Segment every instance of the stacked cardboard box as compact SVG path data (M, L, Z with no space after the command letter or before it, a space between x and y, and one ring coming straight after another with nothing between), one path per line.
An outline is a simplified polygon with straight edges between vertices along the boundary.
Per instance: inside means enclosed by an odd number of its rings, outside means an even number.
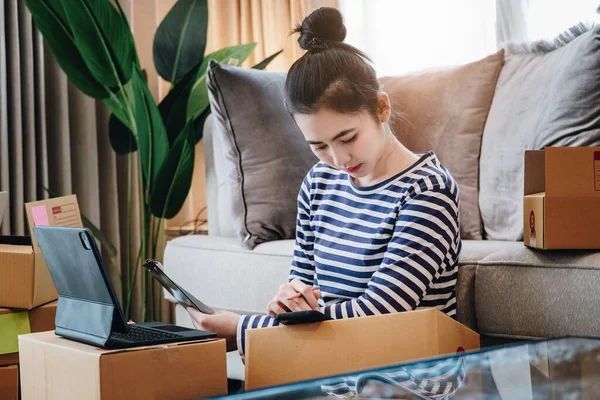
M28 310L20 310L0 308L0 399L18 399L18 393L19 381L18 368L19 358L18 335L26 334L36 332L53 331L55 326L54 320L56 312L57 302L54 301L47 304Z
M600 249L600 147L549 147L538 151L526 151L524 170L524 195L523 212L524 244L529 247L542 250L555 249Z
M58 295L51 277L34 237L26 236L0 236L0 399L17 399L19 395L19 358L18 335L54 330ZM34 225L51 225L78 226L82 225L76 198L74 195L60 198L25 204L31 233Z
M117 350L106 350L60 337L53 333L56 311L63 304L57 293L35 237L0 237L0 308L0 330L0 399L17 399L19 386L22 399L102 399L125 398L131 399L162 398L183 399L227 394L226 348L224 339L174 343ZM25 204L31 233L35 226L82 227L81 216L75 195Z

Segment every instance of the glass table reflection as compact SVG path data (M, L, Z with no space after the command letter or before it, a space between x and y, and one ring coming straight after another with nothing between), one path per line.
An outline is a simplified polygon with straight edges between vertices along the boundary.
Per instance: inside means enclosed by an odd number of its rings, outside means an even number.
M523 342L516 344L484 348L479 351L420 361L308 381L237 394L227 397L233 399L313 399L336 398L391 399L591 399L600 398L600 339L583 337L565 337L547 340Z

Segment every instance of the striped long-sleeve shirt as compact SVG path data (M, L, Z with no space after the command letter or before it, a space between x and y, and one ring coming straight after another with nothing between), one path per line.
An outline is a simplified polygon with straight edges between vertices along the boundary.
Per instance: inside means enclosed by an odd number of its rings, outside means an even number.
M456 314L455 288L461 244L459 230L458 187L449 173L433 153L429 152L422 155L417 162L402 172L375 185L364 187L357 186L348 174L319 161L307 174L299 190L296 239L290 279L299 279L308 285L319 286L322 294L319 304L322 312L335 319L356 317L434 307L452 317ZM244 355L246 329L276 326L278 321L268 316L247 315L240 318L237 335L239 352Z

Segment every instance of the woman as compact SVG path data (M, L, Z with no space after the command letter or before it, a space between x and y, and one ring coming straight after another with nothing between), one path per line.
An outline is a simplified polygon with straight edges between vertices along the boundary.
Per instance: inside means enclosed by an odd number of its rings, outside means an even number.
M285 88L286 107L293 116L312 150L320 160L308 173L299 190L296 242L289 283L283 284L267 306L268 316L242 316L229 312L207 315L188 309L196 328L214 332L227 339L230 351L237 347L243 357L246 329L278 325L274 315L284 312L316 309L334 318L348 318L434 307L454 318L456 311L455 288L458 258L461 247L459 232L458 187L449 173L432 152L414 155L393 136L388 124L392 112L388 95L383 92L366 55L352 46L343 43L346 33L341 14L334 8L321 8L309 15L295 31L300 33L299 44L306 52L288 71Z

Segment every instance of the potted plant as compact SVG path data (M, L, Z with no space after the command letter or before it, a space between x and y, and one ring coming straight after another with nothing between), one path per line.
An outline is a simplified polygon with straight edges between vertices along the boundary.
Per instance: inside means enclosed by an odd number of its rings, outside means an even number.
M189 192L193 173L195 146L202 138L203 124L210 112L208 95L205 83L207 66L210 59L225 63L241 64L255 48L255 43L227 47L205 56L208 11L207 0L181 0L176 2L159 26L154 37L154 64L160 76L171 83L171 90L158 105L152 96L144 77L129 24L119 1L101 0L25 0L26 5L52 54L71 82L87 95L104 102L112 112L109 123L109 134L112 147L118 154L128 155L129 165L138 162L141 227L132 227L128 216L128 243L131 243L131 229L140 229L141 245L137 252L137 260L131 264L131 246L127 247L126 277L122 283L121 299L128 318L132 311L132 297L140 263L147 258L156 258L165 219L174 217L180 210ZM142 271L141 289L142 297L140 320L160 319L161 311L158 285L150 284L146 271ZM253 67L261 70L278 55L280 51ZM131 216L131 182L128 191L129 216ZM96 236L110 249L111 245L100 235ZM115 252L112 245L112 258Z

